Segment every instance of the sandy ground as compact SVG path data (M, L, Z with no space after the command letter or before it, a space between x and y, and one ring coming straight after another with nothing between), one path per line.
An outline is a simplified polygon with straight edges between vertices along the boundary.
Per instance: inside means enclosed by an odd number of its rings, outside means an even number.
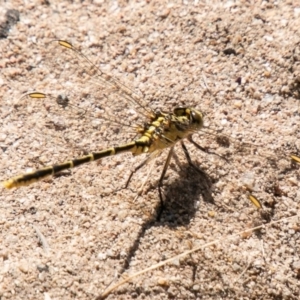
M200 151L187 141L186 145L194 163L204 171L205 176L189 166L179 143L165 178L163 188L164 208L158 220L157 216L160 202L157 187L167 150L153 163L153 169L140 196L138 191L145 180L151 164L135 174L128 188L122 189L130 173L145 157L134 157L126 154L105 159L19 189L10 190L0 189L0 299L95 299L109 287L130 275L194 248L204 246L199 250L136 277L108 295L108 299L300 299L300 277L299 166L290 162L290 154L300 155L300 3L296 1L145 1L49 1L34 4L29 1L12 1L1 3L0 78L0 144L1 148L0 179L4 180L29 170L56 163L133 139L132 128L107 124L103 117L108 114L121 123L143 124L143 117L118 95L95 79L89 78L76 59L68 58L52 41L59 38L70 41L104 71L119 79L137 93L149 108L170 111L177 106L192 106L204 112L206 129L194 135L195 141L208 150L223 156L227 161L217 156ZM55 100L58 95L65 95L85 112L80 115L71 106L58 111ZM246 183L264 206L260 211L247 199ZM48 99L20 98L24 93L35 90L47 93ZM240 234L243 230L263 224L265 228ZM229 145L216 142L221 135L228 137Z

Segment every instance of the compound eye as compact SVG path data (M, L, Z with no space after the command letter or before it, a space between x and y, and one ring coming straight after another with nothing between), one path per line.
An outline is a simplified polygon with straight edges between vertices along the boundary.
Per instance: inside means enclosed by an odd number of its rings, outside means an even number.
M193 122L193 123L202 124L203 122L203 118L201 113L193 110L192 112L191 110L191 118Z

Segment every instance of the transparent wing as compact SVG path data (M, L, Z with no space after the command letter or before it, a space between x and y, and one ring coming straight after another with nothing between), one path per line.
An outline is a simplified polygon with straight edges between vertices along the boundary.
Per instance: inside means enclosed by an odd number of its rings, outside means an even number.
M92 82L96 85L99 85L110 90L111 93L115 93L121 96L122 99L124 99L126 104L130 103L134 105L138 109L139 109L141 114L144 114L148 110L146 105L138 95L131 89L123 84L118 80L109 75L108 75L101 71L101 69L91 62L89 58L82 53L71 44L69 42L61 40L56 41L61 48L66 50L69 55L72 56L76 55L85 73L89 75L91 79L97 79ZM125 106L118 106L119 109L123 109ZM151 113L151 109L147 112Z
M42 115L41 122L37 134L45 135L45 130L41 127L47 127L52 130L55 136L61 135L60 141L83 149L88 152L107 146L115 145L126 142L136 138L138 131L148 119L151 114L151 110L147 108L138 95L133 91L114 78L102 72L98 66L68 42L59 40L50 42L45 49L45 58L41 65L45 69L47 74L44 79L46 86L39 87L36 92L28 93L18 101L19 110L24 109L29 109ZM51 137L53 133L48 132L47 136ZM99 132L101 130L101 139Z

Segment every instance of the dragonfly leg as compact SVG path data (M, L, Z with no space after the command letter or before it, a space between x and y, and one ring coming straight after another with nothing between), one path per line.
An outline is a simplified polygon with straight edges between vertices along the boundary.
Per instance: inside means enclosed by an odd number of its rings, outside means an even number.
M195 165L192 161L189 153L185 145L182 140L181 144L182 148L187 160L189 165L197 172L200 174L203 179L203 183L205 188L205 193L206 197L210 202L214 202L212 196L211 198L210 186L212 185L211 181L209 177L202 169ZM201 147L200 145L199 147Z
M205 177L207 177L207 176L203 170L202 170L193 163L191 159L190 155L184 143L182 141L181 144L182 148L187 160L189 165L199 173ZM198 148L201 150L203 149ZM202 151L206 152L205 150ZM200 146L199 146L199 147L203 148Z
M125 188L127 188L131 180L133 175L140 169L150 161L158 155L158 151L153 151L155 152L152 152L150 156L149 156L143 161L133 170L129 176L127 181L125 185Z
M162 193L163 180L165 176L167 170L174 150L174 145L170 150L167 157L166 161L165 161L163 169L159 180L158 187L159 194L160 200L160 208L158 212L158 216L157 218L159 221L164 205Z
M208 154L212 154L217 156L224 160L228 163L230 162L224 157L214 152L209 151L203 147L201 146L192 139L192 136L189 136L188 138L189 142L190 142L198 149ZM189 161L188 158L187 160Z

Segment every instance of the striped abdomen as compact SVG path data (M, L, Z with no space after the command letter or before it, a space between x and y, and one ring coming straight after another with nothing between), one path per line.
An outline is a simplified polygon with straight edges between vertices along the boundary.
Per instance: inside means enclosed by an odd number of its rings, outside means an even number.
M64 170L70 169L95 160L125 152L131 152L135 154L142 153L144 149L148 145L143 141L138 140L121 146L114 147L98 152L91 153L85 156L65 162L61 164L50 166L36 170L32 172L14 177L7 180L2 183L4 187L9 189L16 187L25 186L42 179L48 176L56 174Z

